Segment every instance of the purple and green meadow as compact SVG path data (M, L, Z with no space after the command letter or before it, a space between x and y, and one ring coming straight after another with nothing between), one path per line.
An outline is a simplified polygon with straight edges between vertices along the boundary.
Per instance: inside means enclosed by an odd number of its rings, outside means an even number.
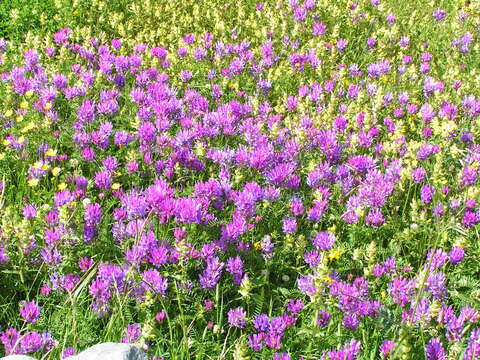
M152 359L396 360L480 360L480 3L464 1L325 0L169 2L137 1L121 6L93 0L63 20L59 12L54 21L64 25L52 32L27 33L21 40L0 40L0 355L27 354L39 359L62 359L103 341L137 344Z

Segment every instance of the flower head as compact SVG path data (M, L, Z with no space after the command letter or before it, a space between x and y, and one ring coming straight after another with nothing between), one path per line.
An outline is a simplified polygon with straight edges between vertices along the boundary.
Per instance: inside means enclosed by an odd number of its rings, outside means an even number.
M228 315L228 321L230 325L230 326L238 328L244 328L245 326L246 315L247 315L243 308L239 307L234 309L229 310Z
M35 324L38 319L40 316L40 308L37 304L36 302L32 301L30 302L24 302L19 310L22 317L26 322Z

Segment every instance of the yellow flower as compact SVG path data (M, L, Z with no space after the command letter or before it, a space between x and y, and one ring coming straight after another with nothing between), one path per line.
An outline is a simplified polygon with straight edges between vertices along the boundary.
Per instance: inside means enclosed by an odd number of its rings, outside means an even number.
M332 225L331 227L327 228L328 231L332 233L334 233L336 230L336 225Z
M22 122L24 118L23 115L20 115L16 117L16 122L20 123L21 122Z
M239 291L238 291L242 297L248 297L252 288L252 284L247 275L245 275L241 283Z
M4 117L11 117L13 115L13 111L10 109L6 111L4 115L6 116Z
M56 156L57 152L57 151L52 149L51 147L45 154L47 156Z
M20 108L23 109L27 109L29 104L28 103L28 102L24 100L24 102L23 100L20 104Z
M58 176L62 169L59 167L54 167L51 171L53 176L55 177Z
M50 110L52 108L52 104L48 102L48 103L45 104L44 109L46 110Z
M450 121L443 123L441 128L443 137L448 137L450 133L457 129L457 126L455 122L453 121Z
M358 216L362 218L365 216L365 209L363 208L357 208L355 211L357 215Z
M113 183L115 184L112 184L111 188L112 190L116 190L120 189L121 185L122 184L117 183Z
M30 97L33 96L34 93L33 90L28 90L25 94L26 97Z
M67 184L65 183L61 183L58 185L58 189L61 191L66 189L67 188Z
M25 141L25 137L24 136L20 136L17 141L18 141L19 144L21 144Z
M23 133L29 132L31 130L35 128L35 125L33 121L31 122L24 127L21 131Z
M326 275L327 276L323 276L321 280L323 281L321 282L329 283L333 283L334 281L330 276Z
M3 142L3 145L6 146L10 145L11 143L11 141L7 139L6 138Z
M1 154L0 152L0 161L4 159L6 155L3 151Z
M77 201L73 200L75 201L70 202L69 205L70 208L75 208L77 205Z
M331 249L328 254L328 259L331 261L335 260L340 258L343 253L341 250L335 249Z
M135 119L130 122L130 126L134 129L138 129L138 127L140 124L140 119L136 117Z
M28 180L28 186L34 187L38 185L39 181L39 179L35 178Z

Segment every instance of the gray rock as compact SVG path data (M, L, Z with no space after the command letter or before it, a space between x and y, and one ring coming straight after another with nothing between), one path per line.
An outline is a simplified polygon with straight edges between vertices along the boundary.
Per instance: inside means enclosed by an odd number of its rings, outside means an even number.
M94 346L86 350L75 356L68 357L68 358L64 360L148 360L147 354L140 349L135 346L130 344L118 343L102 343Z
M22 355L11 355L4 357L0 358L0 360L36 360L33 358L28 356Z

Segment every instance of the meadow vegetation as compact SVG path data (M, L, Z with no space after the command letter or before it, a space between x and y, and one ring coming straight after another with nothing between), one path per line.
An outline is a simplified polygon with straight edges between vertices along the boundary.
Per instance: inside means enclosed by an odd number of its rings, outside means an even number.
M237 1L15 0L0 2L0 355L28 354L39 359L60 359L104 341L135 343L153 359L319 359L323 360L424 359L480 359L480 72L480 4L472 1L338 0Z

